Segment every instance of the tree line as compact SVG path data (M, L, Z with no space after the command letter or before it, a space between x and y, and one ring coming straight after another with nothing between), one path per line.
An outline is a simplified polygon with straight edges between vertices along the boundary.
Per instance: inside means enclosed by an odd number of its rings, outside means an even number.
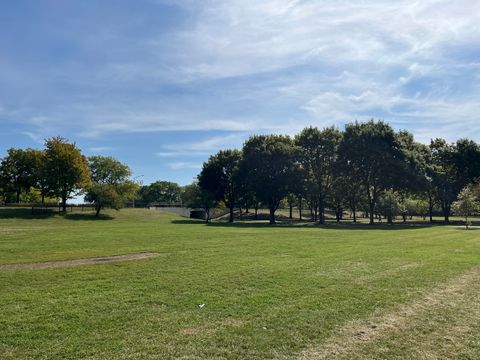
M241 150L223 150L212 156L204 163L196 184L192 185L193 198L196 205L200 204L207 212L221 200L230 210L229 220L233 223L235 208L256 209L261 205L268 208L270 223L275 223L275 214L282 201L302 209L306 206L310 211L313 220L324 224L327 210L332 211L339 222L347 209L355 221L359 210L368 217L371 225L378 219L386 218L390 224L396 216L402 215L404 219L414 213L433 220L434 212L441 212L445 222L449 222L452 211L452 206L463 189L475 183L480 177L480 146L470 139L461 139L452 144L442 139L433 139L428 145L415 141L414 136L406 131L396 131L386 122L372 120L364 123L348 123L343 131L333 127L323 129L307 127L294 137L279 135L258 135L248 138Z
M0 160L0 192L3 203L38 202L56 202L60 199L61 209L66 212L67 200L78 194L84 194L86 201L94 204L97 217L103 208L108 207L119 209L127 199L133 199L138 189L138 185L129 179L131 172L128 166L110 157L98 156L85 157L75 143L70 143L65 139L58 136L45 140L45 146L44 150L32 149L20 149L12 148L7 151L7 155Z
M229 221L234 222L235 208L248 213L252 208L256 215L259 208L268 208L270 223L275 223L275 215L278 207L288 207L292 218L292 209L296 207L302 220L302 211L308 211L311 220L324 224L327 212L333 213L337 221L342 220L345 212L350 212L355 223L359 213L368 217L371 224L385 218L390 224L396 216L402 216L404 221L410 216L417 215L433 220L434 214L440 213L448 223L452 211L467 218L478 210L480 167L480 147L476 142L463 138L451 144L442 139L434 139L427 145L416 141L411 133L404 131L395 131L385 122L372 120L364 123L355 122L346 125L343 131L333 127L323 128L307 127L294 137L279 135L258 135L250 137L240 150L232 149L220 151L205 161L195 183L182 187L173 182L159 181L141 187L130 179L131 171L128 166L110 157L98 156L85 157L76 145L61 137L47 139L43 150L10 148L0 162L0 194L4 203L21 202L60 202L62 209L66 212L67 200L75 195L83 194L86 201L95 204L97 217L103 207L110 207L118 209L134 199L146 205L153 203L204 209L208 222L210 212L220 205L229 209Z
M70 143L65 139L58 136L45 140L45 149L41 150L29 148L25 149L15 148L8 149L6 156L0 159L0 203L36 203L43 204L60 202L61 208L66 213L67 200L75 196L84 195L85 201L94 204L98 215L102 209L107 207L118 209L122 207L127 203L136 200L144 206L155 204L181 206L183 202L191 206L197 205L186 187L182 187L176 183L167 181L158 181L142 186L130 179L132 173L128 166L111 157L105 156L95 156L85 157L75 143Z

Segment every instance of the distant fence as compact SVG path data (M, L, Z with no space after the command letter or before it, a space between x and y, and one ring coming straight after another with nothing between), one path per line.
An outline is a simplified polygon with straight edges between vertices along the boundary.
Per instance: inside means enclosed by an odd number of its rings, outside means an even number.
M39 213L45 213L53 211L58 211L59 213L63 212L63 208L61 204L53 204L49 205L43 204L36 204L31 207L32 214ZM92 204L67 204L66 208L66 212L70 212L79 211L83 212L86 211L93 211L96 207Z
M15 208L30 208L32 214L39 214L52 212L57 211L60 213L63 211L62 204L60 203L7 203L4 207ZM96 209L93 204L67 204L66 210L67 212L82 211L88 211Z

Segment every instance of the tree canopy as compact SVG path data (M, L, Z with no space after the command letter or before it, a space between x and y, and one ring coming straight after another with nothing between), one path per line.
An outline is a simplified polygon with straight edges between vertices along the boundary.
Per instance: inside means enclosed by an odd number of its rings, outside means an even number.
M146 204L157 203L165 205L178 205L181 200L181 187L177 183L166 181L157 181L148 185L142 186L139 192L140 200Z
M198 185L204 190L212 193L216 201L223 201L229 209L229 221L234 222L234 207L236 206L239 195L239 187L240 166L242 158L242 153L238 150L224 150L210 157L208 161L204 164L201 172L198 176Z
M117 210L123 207L126 201L134 197L138 189L138 185L129 179L131 172L128 166L111 157L96 156L88 157L88 164L91 176L91 184L87 189L85 200L94 204L97 218L103 208L109 207Z
M269 208L270 214L270 223L275 224L275 212L278 208L282 199L287 196L292 186L292 181L295 177L297 162L296 162L298 150L290 137L279 135L261 135L252 137L244 144L243 151L243 155L246 169L248 170L249 185L257 198Z
M45 175L48 188L51 193L61 198L62 208L65 213L67 201L73 193L77 193L87 188L91 184L90 173L86 157L82 155L80 150L75 143L69 143L66 139L60 137L56 137L45 140Z
M456 213L463 212L468 187L480 183L480 147L475 141L463 139L450 143L443 139L432 139L428 145L417 142L412 134L405 130L395 131L387 122L371 120L363 123L356 122L347 124L344 129L307 127L292 138L284 135L255 135L246 140L242 148L221 150L207 159L198 175L196 183L183 187L171 181L157 181L141 187L136 196L137 185L130 180L131 172L128 166L111 157L92 156L87 159L76 145L60 137L47 139L43 150L10 148L0 162L0 190L3 203L27 201L34 202L60 199L65 212L67 199L79 194L86 194L86 199L96 205L97 215L103 207L121 208L128 201L139 199L143 205L152 204L164 206L186 206L205 209L207 220L212 209L217 206L228 206L229 220L233 221L236 207L241 215L250 209L269 208L269 222L275 223L276 210L283 204L289 207L291 218L293 209L297 207L301 216L304 209L310 212L310 220L322 223L332 213L339 222L349 209L355 222L359 213L368 217L371 224L384 218L391 222L400 214L405 222L408 216L434 217L440 215L448 222L453 209Z

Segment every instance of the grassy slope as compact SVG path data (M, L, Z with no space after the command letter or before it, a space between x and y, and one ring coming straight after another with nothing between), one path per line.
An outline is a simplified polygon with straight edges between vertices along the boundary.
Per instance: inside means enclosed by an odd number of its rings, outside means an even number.
M140 358L197 357L260 358L296 356L303 349L322 342L347 321L368 317L374 310L387 309L399 303L407 303L423 292L480 264L480 242L476 231L467 232L458 227L384 228L315 227L309 226L274 227L245 224L230 226L226 224L207 226L200 222L184 220L168 214L138 210L124 210L113 215L114 220L88 220L81 216L66 219L56 216L44 218L0 218L0 264L70 259L146 251L159 252L162 256L143 261L47 270L0 272L0 358ZM411 354L407 347L391 347L391 357ZM469 356L480 356L479 344L464 349ZM196 304L207 304L201 310Z

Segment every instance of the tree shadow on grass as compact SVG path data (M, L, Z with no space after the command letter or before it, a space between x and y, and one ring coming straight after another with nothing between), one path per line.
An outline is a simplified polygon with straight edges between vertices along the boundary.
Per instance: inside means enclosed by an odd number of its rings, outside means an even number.
M79 221L86 221L84 220L93 221L99 221L112 220L115 218L114 217L104 214L100 214L97 218L94 213L72 213L70 214L66 214L65 213L64 218L68 220Z
M238 220L234 223L230 223L227 221L212 221L207 224L205 221L194 219L186 219L182 220L173 220L172 224L193 225L203 225L211 227L249 228L314 228L325 229L348 230L412 230L437 226L454 225L460 225L455 223L446 224L442 222L414 222L387 224L388 223L378 223L371 225L364 223L342 222L338 223L334 221L322 224L311 222L301 222L297 220L279 221L274 225L269 224L268 222L260 221L248 221Z
M95 217L95 212L69 213L65 214L59 213L56 208L52 208L42 209L43 208L34 209L33 214L31 208L4 208L0 207L0 219L20 219L24 220L43 219L49 219L55 217L55 216L62 217L67 220L79 221L84 220L82 221L89 220L87 221L113 220L114 217L107 215L102 214L101 213L99 217Z
M59 213L53 209L45 209L47 210L42 209L41 211L36 209L32 214L31 208L0 208L0 219L47 219L53 217Z

